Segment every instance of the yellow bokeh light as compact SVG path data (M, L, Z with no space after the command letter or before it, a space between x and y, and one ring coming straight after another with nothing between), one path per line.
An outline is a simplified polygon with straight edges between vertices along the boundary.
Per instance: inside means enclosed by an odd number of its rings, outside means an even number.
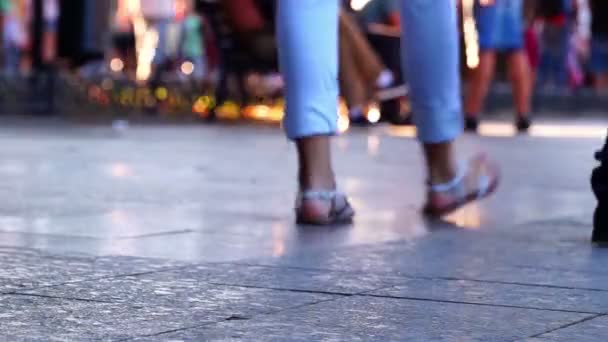
M157 99L162 101L166 100L168 96L168 92L167 88L163 87L156 88L155 95Z

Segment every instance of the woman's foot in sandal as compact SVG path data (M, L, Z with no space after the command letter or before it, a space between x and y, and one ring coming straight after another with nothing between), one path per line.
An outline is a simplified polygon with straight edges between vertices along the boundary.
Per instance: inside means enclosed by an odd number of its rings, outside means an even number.
M467 166L461 168L456 176L452 181L442 184L430 184L427 203L424 209L425 215L434 218L440 218L449 214L472 202L483 199L491 195L496 191L500 179L499 168L484 155L480 155L470 160Z
M300 192L298 196L296 210L296 220L297 224L308 225L320 225L318 226L331 225L348 224L352 223L355 214L346 196L340 192L332 191L314 191L310 190Z

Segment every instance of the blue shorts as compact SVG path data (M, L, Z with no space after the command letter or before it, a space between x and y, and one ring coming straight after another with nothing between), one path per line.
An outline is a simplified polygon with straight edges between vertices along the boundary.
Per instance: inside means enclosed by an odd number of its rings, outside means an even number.
M524 30L522 0L495 0L495 5L481 6L478 1L474 9L479 40L480 50L496 50L501 51L522 50L524 47Z
M608 37L596 37L592 39L591 52L590 66L590 70L595 73L608 73Z

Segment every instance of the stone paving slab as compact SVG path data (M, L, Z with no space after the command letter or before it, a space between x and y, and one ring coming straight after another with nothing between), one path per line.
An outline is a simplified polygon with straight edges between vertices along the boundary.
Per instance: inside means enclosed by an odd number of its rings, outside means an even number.
M242 340L269 341L396 341L510 341L531 336L563 326L592 316L583 314L472 305L357 296L318 304L302 309L288 310L275 315L262 316L246 321L222 323L197 329L191 329L141 340L210 341Z
M5 248L0 248L0 293L4 293L38 287L97 278L151 272L171 268L182 267L186 264L173 261L127 257L105 257L73 256L68 257L50 255L31 250Z
M373 295L401 298L408 298L425 299L437 301L460 302L490 305L534 308L548 310L563 310L596 314L608 313L608 292L535 286L459 280L425 279L410 279L399 285L369 293Z
M166 306L156 304L152 302L140 303L113 303L30 296L12 295L0 296L0 305L2 309L0 316L0 336L6 341L61 341L92 340L120 340L137 336L152 335L174 330L205 325L226 320L237 320L244 319L244 315L275 310L276 306L266 306L275 294L268 291L228 289L222 292L223 300L217 297L198 297L189 302L172 303L168 301ZM308 303L328 298L303 294L290 294L290 298L282 297L283 303ZM212 304L225 302L222 307ZM298 299L306 296L308 300Z
M608 291L603 291L519 284L509 284L487 281L455 280L431 278L409 278L369 273L355 274L342 272L253 266L233 264L212 264L191 266L134 277L124 277L91 282L82 282L20 292L47 296L62 297L71 294L84 299L110 301L128 297L113 289L120 288L139 290L136 282L170 284L175 279L207 284L325 293L348 295L363 293L376 296L449 302L471 303L475 304L569 311L587 313L608 313ZM573 279L581 279L579 275ZM149 299L154 303L158 300ZM145 291L140 295L146 295Z
M199 286L205 291L205 286L214 285L244 287L318 293L326 293L340 295L351 295L375 290L405 282L403 278L383 276L371 274L367 275L336 272L252 266L233 264L210 264L193 266L132 277L122 277L118 279L107 279L91 282L82 282L60 286L48 287L21 292L49 296L65 296L69 294L77 294L78 298L101 300L138 300L139 295L144 296L141 300L151 293L155 293L154 286L174 288L180 293L186 289L186 283L193 287L189 290L194 294ZM116 288L133 289L137 292L130 293L119 291L112 291ZM141 289L137 286L141 282Z
M159 273L98 279L42 288L13 295L0 296L0 304L3 308L0 318L0 336L9 336L11 340L43 340L48 337L66 340L91 339L109 339L113 340L144 335L152 335L173 330L199 326L224 320L244 320L262 314L268 314L291 308L309 305L341 297L324 294L308 292L281 291L259 288L213 285L198 277L187 274ZM3 320L11 323L3 326Z
M355 272L371 272L393 274L417 274L441 276L452 276L467 270L482 272L498 267L535 267L548 270L601 274L608 274L602 262L608 257L608 250L594 249L589 244L569 241L545 243L529 239L510 239L501 234L487 234L480 232L446 228L433 232L413 241L404 241L381 245L368 246L331 250L317 251L313 253L296 253L278 258L269 258L251 261L251 263L319 269L328 269Z
M526 342L545 342L549 341L562 342L568 342L572 341L583 342L592 342L605 341L607 336L608 328L608 317L604 316L591 319L575 325L556 330L552 332L538 336L537 338L527 339Z
M15 295L0 296L0 305L2 309L0 316L0 336L7 341L69 341L92 340L118 340L140 335L149 335L190 326L196 326L220 321L226 318L225 313L208 311L203 315L194 316L186 310L176 310L172 308L148 305L126 305L122 303L109 303L73 300L65 299Z
M100 279L92 281L84 281L20 292L26 294L56 297L60 297L128 304L173 306L186 310L191 310L193 314L200 310L229 310L234 314L248 316L253 313L270 312L329 299L334 297L320 293L304 293L292 291L276 291L271 289L224 285L216 285L209 283L204 273L192 272L185 270L185 272L162 272L145 274L140 276L130 276Z

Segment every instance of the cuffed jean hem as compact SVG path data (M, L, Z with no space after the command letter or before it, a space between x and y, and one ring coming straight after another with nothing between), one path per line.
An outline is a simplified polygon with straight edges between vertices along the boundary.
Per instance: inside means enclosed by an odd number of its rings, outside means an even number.
M337 122L338 118L337 113L337 103L333 109L309 106L298 109L288 109L285 117L283 121L284 130L288 139L293 140L309 137L318 136L331 136L336 135L338 131ZM333 115L327 115L330 113L336 113Z
M413 119L417 129L418 140L424 144L435 144L451 142L455 140L463 133L464 125L460 109L450 111L442 111L441 113L433 112L427 112L421 111L413 114Z

